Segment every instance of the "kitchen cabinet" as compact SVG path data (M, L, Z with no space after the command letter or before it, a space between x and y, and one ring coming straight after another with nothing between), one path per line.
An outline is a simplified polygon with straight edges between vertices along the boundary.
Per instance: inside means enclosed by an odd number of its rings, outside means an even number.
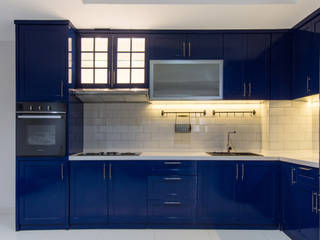
M283 230L288 236L295 240L319 239L319 204L318 169L287 163L281 163L281 205L282 213L281 222Z
M213 161L213 162L205 161L207 162L199 162L198 169L198 191L197 214L196 222L199 224L237 224L236 214L238 208L235 197L236 177L236 168L234 162Z
M59 101L66 100L67 91L68 65L68 40L70 29L70 25L69 21L15 21L16 27L16 57L17 101Z
M109 163L109 172L108 176L109 180L109 220L110 224L146 224L147 218L147 181L148 167L144 161L114 161Z
M276 226L278 221L278 170L277 163L245 162L231 162L227 163L221 162L199 162L198 174L199 182L198 193L197 222L204 224L243 225L251 226L256 225L261 225Z
M293 97L296 98L302 97L318 93L319 91L319 53L317 47L316 36L314 32L314 22L311 21L300 28L299 29L295 29L294 34L293 58L294 64L294 73L292 93Z
M156 34L151 37L150 42L150 59L155 60L184 59L223 59L223 39L222 34L203 34Z
M66 228L68 223L67 219L68 213L68 171L67 166L64 162L58 161L42 162L44 161L22 161L18 163L18 183L17 190L18 194L17 198L18 204L18 220L20 227L30 227L34 225L45 228L50 228L50 226L55 226L52 228Z
M292 83L293 72L292 49L293 48L292 43L292 34L289 32L283 32L285 33L279 32L281 33L272 33L271 54L271 64L270 77L271 81L270 86L271 84L270 99L273 100L286 100L291 99Z
M254 33L250 34L224 34L224 58L225 62L224 69L224 99L269 99L270 95L270 40L271 42L270 34L261 34Z
M70 224L107 224L108 222L108 162L72 162L70 165Z
M278 212L279 206L278 202L279 194L278 196L279 188L279 177L278 164L274 162L254 162L249 161L243 162L236 163L237 172L239 173L236 183L236 199L239 208L238 217L238 224L251 225L271 225L276 226L278 222Z
M148 224L154 225L155 224L167 225L174 224L178 225L185 224L193 224L195 217L195 211L197 187L197 173L196 169L197 163L194 161L153 161L149 164L151 168L148 177Z

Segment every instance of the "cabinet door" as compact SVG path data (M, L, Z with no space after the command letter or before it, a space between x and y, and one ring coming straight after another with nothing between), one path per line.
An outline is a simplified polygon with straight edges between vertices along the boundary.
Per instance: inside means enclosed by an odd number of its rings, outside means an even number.
M70 166L70 224L106 224L108 219L108 202L107 195L108 197L107 178L108 164L101 162L72 162Z
M110 189L109 193L110 209L110 213L109 220L110 224L142 224L146 223L147 209L147 168L144 161L136 162L129 161L131 162L111 162L109 168L109 177Z
M187 56L190 59L223 59L223 38L222 34L195 34L193 35L188 35Z
M150 60L165 59L185 59L187 56L187 44L186 35L182 34L178 34L172 35L169 34L165 35L153 35L150 40Z
M17 99L20 101L28 100L29 101L37 101L46 100L48 101L65 99L66 92L67 66L67 48L68 28L64 25L18 25L17 30Z
M239 216L239 224L252 225L276 225L278 222L278 191L279 193L278 184L279 186L278 178L278 165L275 163L244 162L243 162L239 165L239 180L237 186L237 200L239 204L240 213Z
M198 191L197 214L197 223L202 224L236 224L237 206L235 200L235 185L237 174L234 162L218 162L216 161L211 163L207 162L200 162L198 166Z
M247 87L244 78L244 65L246 58L246 34L225 34L224 37L224 79L223 86L224 90L223 97L225 99L241 99L246 98L247 92Z
M27 161L25 162L19 162L19 183L18 188L19 214L19 223L23 225L63 225L67 224L67 220L66 216L67 210L67 172L66 165L61 162L54 162Z
M271 60L271 92L270 98L273 100L287 100L291 98L291 87L293 66L292 61L292 33L272 33Z
M261 100L269 99L270 95L270 34L247 34L247 58L245 72L245 77L247 84L247 96L251 99L263 99Z

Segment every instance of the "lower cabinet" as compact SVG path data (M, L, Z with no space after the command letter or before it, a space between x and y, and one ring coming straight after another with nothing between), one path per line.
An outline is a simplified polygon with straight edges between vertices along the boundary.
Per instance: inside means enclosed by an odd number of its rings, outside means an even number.
M265 225L276 226L278 222L278 163L274 162L257 162L253 161L239 162L218 162L200 162L198 168L198 179L199 177L198 191L197 222L201 224L226 225Z
M146 165L146 161L115 161L109 163L109 175L108 173L109 181L109 224L145 224L147 220L147 182L148 166Z
M16 163L20 166L18 166L18 210L18 215L20 227L25 228L32 228L32 225L43 226L38 228L44 228L49 225L59 228L66 228L67 226L68 203L67 194L68 189L67 186L68 175L67 170L67 165L61 161L21 161Z
M108 170L108 164L103 162L72 162L70 165L70 224L108 224L108 180L107 176Z
M319 239L319 215L320 211L319 207L320 199L319 201L318 169L306 167L298 165L286 163L281 163L281 200L282 212L281 219L283 231L294 240L304 240Z

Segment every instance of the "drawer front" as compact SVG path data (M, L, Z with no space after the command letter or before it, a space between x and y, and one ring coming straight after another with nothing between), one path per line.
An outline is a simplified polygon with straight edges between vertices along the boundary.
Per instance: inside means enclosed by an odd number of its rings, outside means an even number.
M168 199L172 200L181 199L196 199L196 192L197 176L148 176L148 199Z
M314 178L316 179L318 175L318 169L304 166L299 166L297 167L298 175L300 175L308 177Z
M156 161L158 162L153 162L151 168L151 174L154 175L196 175L196 162L194 161Z
M176 223L178 224L183 223L192 223L194 218L195 208L195 201L190 200L188 201L179 201L159 200L150 200L148 208L149 210L148 217L149 215L149 223L157 223L161 224Z

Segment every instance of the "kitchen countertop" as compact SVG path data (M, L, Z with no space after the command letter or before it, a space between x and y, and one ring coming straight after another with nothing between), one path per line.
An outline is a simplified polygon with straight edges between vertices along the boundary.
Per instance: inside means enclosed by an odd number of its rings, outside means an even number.
M319 159L305 155L302 156L296 155L298 157L290 156L294 154L278 153L280 154L272 153L260 153L264 156L211 156L204 152L185 152L142 152L140 156L84 156L70 155L69 158L70 161L94 161L92 160L100 161L110 161L123 160L121 161L130 160L171 160L175 161L190 160L201 160L216 161L220 160L227 161L280 161L292 163L317 168L319 167L319 163L314 159Z

